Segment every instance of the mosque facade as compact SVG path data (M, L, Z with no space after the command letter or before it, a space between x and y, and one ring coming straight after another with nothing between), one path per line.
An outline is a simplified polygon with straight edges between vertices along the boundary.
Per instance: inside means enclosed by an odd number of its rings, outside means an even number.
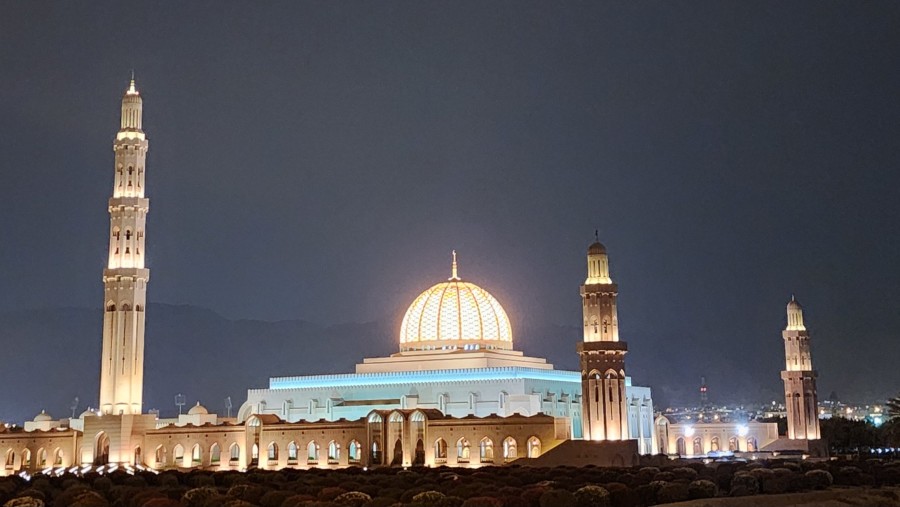
M86 411L77 418L57 420L43 411L22 427L0 425L0 475L54 473L95 468L229 470L364 466L442 466L475 467L546 459L557 449L597 464L632 465L639 454L691 454L679 447L678 426L654 423L651 389L632 385L625 369L626 343L619 340L616 284L612 282L606 248L597 240L587 248L587 276L581 288L584 340L577 346L582 371L557 370L543 358L530 357L514 348L512 324L501 304L486 290L460 277L455 251L449 278L430 287L411 303L399 329L399 351L386 357L363 358L352 373L271 378L267 388L251 389L236 418L222 418L198 404L176 419L162 419L142 411L145 311L149 270L145 265L146 218L150 205L145 193L148 140L142 129L143 101L132 80L122 100L121 124L113 145L115 156L113 193L108 203L110 222L108 262L103 272L104 294L99 409ZM815 372L810 369L808 340L798 303L791 326L785 332L788 368L783 375L788 399L797 401L790 422L793 438L818 438L818 425L804 415L815 402Z

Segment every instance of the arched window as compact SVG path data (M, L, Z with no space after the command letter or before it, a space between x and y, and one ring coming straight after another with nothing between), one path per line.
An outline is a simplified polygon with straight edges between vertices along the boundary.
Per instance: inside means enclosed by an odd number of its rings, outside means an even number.
M232 462L238 462L240 459L240 448L237 443L232 443L229 449L229 460Z
M202 457L201 449L199 444L195 444L192 448L191 453L191 466L200 466Z
M739 442L738 437L734 436L729 439L729 451L736 452L734 451L739 451Z
M535 458L540 456L541 452L541 442L539 438L535 436L531 436L527 442L527 450L529 458Z
M166 448L161 445L156 448L155 455L155 460L157 464L162 466L166 464L167 457Z
M676 451L679 456L685 456L686 454L686 445L685 440L683 437L679 437L676 441Z
M58 448L54 450L53 465L56 466L62 466L63 464L64 454L62 450L63 449Z
M22 459L21 470L27 470L31 468L31 452L27 449L22 450Z
M468 463L470 456L470 445L468 440L464 436L458 440L457 445L457 459L459 462Z
M183 466L184 458L184 448L181 444L177 444L173 450L173 458L175 466Z
M259 448L258 444L254 443L251 447L250 456L252 462L257 463L258 463L259 457Z
M448 446L446 441L442 438L438 438L434 444L434 455L436 462L442 463L446 463L447 456Z
M757 440L753 437L748 437L747 440L747 451L750 452L755 452L758 450L757 445Z
M358 463L361 459L361 447L358 441L354 440L351 440L348 446L348 450L349 454L348 456L350 463Z
M278 447L276 443L273 442L269 444L267 451L267 457L269 461L276 461L278 458Z
M121 306L122 311L128 312L126 311L131 311L131 306L127 303L123 303Z
M493 448L493 444L492 440L485 436L480 442L479 449L480 453L479 456L481 462L492 462L494 458Z
M317 463L319 459L319 454L320 446L314 441L310 441L307 447L307 463Z
M704 455L703 449L702 440L700 436L693 438L693 455L695 456Z
M47 466L47 451L44 449L39 449L37 459L38 467L43 468Z
M11 450L8 450L7 453L6 458L6 462L5 464L6 468L13 468L15 459L15 452Z
M296 463L298 460L298 449L297 444L292 440L288 445L287 449L288 453L288 463Z
M508 461L513 460L517 458L517 441L512 437L510 436L503 440L503 454L504 460Z
M110 302L107 305L106 309L108 312L112 312L116 311L116 307L114 303Z
M328 459L329 463L333 464L337 463L340 459L340 444L333 440L328 444Z
M210 460L211 464L219 464L221 460L221 451L220 447L218 443L212 443L210 450Z
M710 451L713 452L718 452L720 449L719 438L714 436L711 440L710 445Z

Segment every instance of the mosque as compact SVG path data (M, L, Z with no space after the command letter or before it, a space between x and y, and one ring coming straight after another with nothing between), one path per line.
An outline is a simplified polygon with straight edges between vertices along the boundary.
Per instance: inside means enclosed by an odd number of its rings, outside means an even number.
M104 293L102 351L99 411L86 411L77 418L57 420L43 411L22 427L0 425L0 475L87 470L92 468L229 470L364 466L440 466L475 467L510 463L635 465L639 454L703 455L728 441L736 452L753 452L779 438L771 426L754 423L738 428L705 428L700 443L685 447L696 430L654 418L651 389L632 385L624 367L627 344L619 339L616 284L611 279L607 249L597 240L587 250L587 276L580 290L583 313L583 341L577 345L581 371L557 370L543 358L531 357L514 348L512 325L502 306L488 291L460 277L456 253L452 254L450 277L428 288L410 304L399 329L399 351L387 357L363 358L352 373L271 378L266 389L251 389L236 418L222 418L198 404L176 419L162 419L142 411L146 292L151 273L145 265L146 218L150 200L145 196L146 158L150 143L142 129L143 102L133 78L122 100L120 127L112 147L115 154L113 194L108 203L110 218L108 262L103 272ZM800 441L819 439L815 407L815 377L799 304L792 300L785 334L788 369L783 373L789 404L789 440Z

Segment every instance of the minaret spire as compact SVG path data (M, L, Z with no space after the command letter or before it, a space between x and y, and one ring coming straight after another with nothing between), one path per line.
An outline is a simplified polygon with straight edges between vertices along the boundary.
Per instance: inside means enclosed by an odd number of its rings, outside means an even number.
M460 280L458 273L457 255L455 250L452 250L451 276L449 280L453 281L454 280Z

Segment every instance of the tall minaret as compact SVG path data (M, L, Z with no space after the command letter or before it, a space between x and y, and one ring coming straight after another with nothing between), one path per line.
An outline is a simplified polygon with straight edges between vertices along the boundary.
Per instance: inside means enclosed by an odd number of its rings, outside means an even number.
M142 392L146 291L150 270L145 268L145 224L150 202L145 196L145 164L148 142L142 128L142 101L133 77L122 100L121 125L113 145L115 156L115 173L113 194L109 201L110 227L108 265L103 274L105 290L100 396L100 409L105 414L140 414L142 407Z
M616 300L617 296L617 285L610 279L608 257L604 246L597 240L588 248L587 261L587 278L581 288L584 327L583 342L578 345L578 351L581 361L582 385L582 411L583 439L588 440L628 440L626 387L624 360L627 349L626 343L619 341Z
M809 334L804 324L802 308L793 296L787 306L787 325L782 334L785 344L786 369L780 373L784 383L786 401L788 432L788 439L801 439L816 440L821 438L818 415L816 380L817 373L812 367L809 338Z

